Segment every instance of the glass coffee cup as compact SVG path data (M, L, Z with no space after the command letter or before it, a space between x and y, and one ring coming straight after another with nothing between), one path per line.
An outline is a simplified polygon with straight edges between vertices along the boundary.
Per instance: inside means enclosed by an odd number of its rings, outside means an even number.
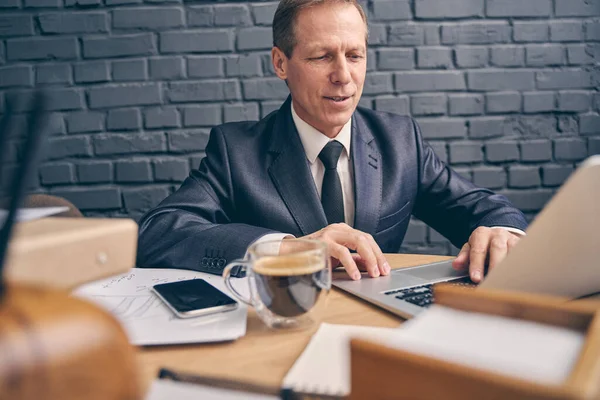
M254 307L258 315L265 324L272 328L307 328L319 322L331 287L331 268L326 244L317 240L301 239L291 239L283 241L267 241L254 244L248 250L246 260L235 260L226 266L223 272L225 284L231 293L241 301ZM246 267L250 295L249 299L239 293L231 284L231 268L242 265Z

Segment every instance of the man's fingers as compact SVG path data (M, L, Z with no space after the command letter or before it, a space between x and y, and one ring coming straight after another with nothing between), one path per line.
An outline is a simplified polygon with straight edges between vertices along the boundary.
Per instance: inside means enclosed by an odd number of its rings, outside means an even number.
M470 249L469 254L469 268L471 280L477 283L482 280L484 271L486 258L487 258L489 243L491 232L487 230L478 228L474 231L469 240Z
M330 255L339 260L348 274L353 280L357 280L361 279L361 275L356 263L353 258L350 252L346 247L331 241L328 245L330 251Z
M367 234L367 238L371 244L373 250L376 258L378 267L381 275L387 275L391 272L391 268L388 262L380 248L374 239L372 235Z
M489 260L488 267L490 271L497 266L506 256L508 252L508 238L504 235L499 235L492 237L489 247Z
M469 257L470 247L469 243L465 243L459 253L455 259L452 263L452 267L456 270L463 270L467 268L468 268L469 262Z
M380 276L380 272L377 263L377 259L372 248L370 243L365 234L360 232L354 234L351 242L346 244L348 247L356 250L363 260L367 268L367 271L371 277L376 277Z

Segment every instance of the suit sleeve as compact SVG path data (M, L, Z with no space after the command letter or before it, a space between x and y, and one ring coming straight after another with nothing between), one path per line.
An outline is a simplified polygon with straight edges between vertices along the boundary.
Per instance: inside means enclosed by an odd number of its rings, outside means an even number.
M413 120L416 144L419 176L419 184L416 202L413 212L415 216L425 222L451 241L453 245L460 248L468 239L472 231L481 226L500 226L516 228L525 231L527 223L523 213L513 206L506 197L476 186L453 170L437 157L430 146L424 142L418 125Z
M206 155L197 170L193 170L178 190L141 218L139 231L137 265L141 267L166 267L192 269L198 269L204 259L218 260L221 264L244 256L247 246L265 234L274 233L272 230L235 222L237 213L228 157L226 139L218 127L212 130L205 151Z

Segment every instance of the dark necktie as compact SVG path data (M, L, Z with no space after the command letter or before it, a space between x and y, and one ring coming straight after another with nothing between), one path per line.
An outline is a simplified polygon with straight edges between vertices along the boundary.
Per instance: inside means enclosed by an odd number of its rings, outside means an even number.
M321 194L321 202L329 225L330 224L344 222L344 208L342 188L340 180L337 171L337 163L340 155L343 149L343 145L339 142L334 140L328 143L319 154L319 158L324 165L325 169Z

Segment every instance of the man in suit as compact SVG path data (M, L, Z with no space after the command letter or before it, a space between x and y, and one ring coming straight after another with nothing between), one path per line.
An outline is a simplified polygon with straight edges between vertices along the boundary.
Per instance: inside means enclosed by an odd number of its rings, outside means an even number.
M208 259L220 266L234 258L241 258L251 243L270 239L281 240L282 247L290 237L314 238L326 242L335 265L342 265L353 279L360 279L359 270L367 271L371 277L389 274L390 268L382 253L398 251L407 229L410 215L414 215L438 231L462 249L454 263L454 268L469 268L472 280L480 281L486 261L492 269L518 241L526 226L523 214L512 206L506 198L475 186L445 165L425 142L415 121L408 117L357 108L365 81L368 31L366 16L356 0L282 0L276 12L273 23L272 63L277 76L287 82L291 95L278 110L259 121L230 123L213 128L206 149L206 156L177 191L144 216L140 223L138 266L196 268Z

